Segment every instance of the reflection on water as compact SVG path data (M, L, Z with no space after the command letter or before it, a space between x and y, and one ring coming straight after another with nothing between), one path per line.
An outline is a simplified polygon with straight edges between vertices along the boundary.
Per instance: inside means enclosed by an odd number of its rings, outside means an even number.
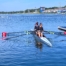
M35 44L36 48L39 48L41 50L43 46L42 43L35 40Z

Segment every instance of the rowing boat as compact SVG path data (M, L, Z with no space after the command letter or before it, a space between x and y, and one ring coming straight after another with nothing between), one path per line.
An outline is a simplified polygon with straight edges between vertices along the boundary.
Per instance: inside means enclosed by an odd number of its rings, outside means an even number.
M33 36L35 37L36 41L43 43L45 43L49 46L52 46L51 42L45 37L38 37L33 31Z
M33 35L37 41L41 43L45 43L50 46L52 46L52 45L49 40L45 37L39 37L36 35L34 31L27 31L26 33L29 34L33 34ZM6 38L5 36L5 40L6 40L17 37L22 36L23 34L22 35L14 36L16 37L12 37ZM27 34L24 34L25 35Z
M58 29L64 31L66 31L66 27L60 26L58 26Z

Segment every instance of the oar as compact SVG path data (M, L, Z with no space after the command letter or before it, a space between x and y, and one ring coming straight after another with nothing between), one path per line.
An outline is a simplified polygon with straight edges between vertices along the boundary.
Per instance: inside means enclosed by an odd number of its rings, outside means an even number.
M12 33L24 33L24 31L21 31L17 32L8 32L9 34Z
M49 34L53 34L53 35L57 33L53 31L44 31L44 33Z
M54 32L52 31L43 31L46 33L50 34L54 34Z
M9 32L6 34L18 33L29 33L33 31L27 31L26 29L26 31L14 32Z
M9 39L18 37L26 35L27 34L24 34L20 35L12 37L5 38L4 40L8 40Z
M63 35L63 32L59 32L51 31L43 31L49 34L54 34L59 35Z
M27 31L26 34L22 34L17 36L5 38L5 40L8 40L9 39L18 37L31 34L31 32L34 32L32 31Z
M25 31L25 34L18 35L18 36L11 37L7 37L5 36L6 37L1 37L5 39L2 40L7 40L13 38L15 38L21 36L28 35L32 33L32 31ZM6 33L8 34L6 35L9 36L10 33ZM15 31L15 33L16 33L16 32Z

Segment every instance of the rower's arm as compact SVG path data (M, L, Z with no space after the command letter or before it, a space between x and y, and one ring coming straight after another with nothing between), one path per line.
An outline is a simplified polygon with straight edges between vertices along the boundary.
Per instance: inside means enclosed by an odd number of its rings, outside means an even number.
M43 26L42 28L43 33L44 31Z
M34 27L34 31L36 31L36 27Z

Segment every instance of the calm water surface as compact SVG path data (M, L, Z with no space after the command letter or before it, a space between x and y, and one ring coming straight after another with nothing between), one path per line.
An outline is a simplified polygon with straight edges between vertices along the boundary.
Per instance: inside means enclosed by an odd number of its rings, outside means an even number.
M15 37L13 36L20 35L20 33L11 33L10 37L14 37L12 38L11 38L8 40L2 40L1 37L2 32L8 32L6 33L13 32L17 32L24 31L24 33L28 30L30 30L34 28L35 22L37 22L37 21L42 23L44 28L44 30L51 31L55 31L59 32L61 30L56 29L59 27L57 26L66 26L66 15L62 14L37 14L38 15L32 14L17 14L19 15L13 14L15 15L10 14L8 15L0 15L0 66L66 66L66 37L65 35L61 36L63 35L50 34L46 34L45 32L45 36L51 41L52 45L52 47L50 47L46 44L42 44L38 45L37 44L34 38L31 34L27 35L23 35L18 37Z

